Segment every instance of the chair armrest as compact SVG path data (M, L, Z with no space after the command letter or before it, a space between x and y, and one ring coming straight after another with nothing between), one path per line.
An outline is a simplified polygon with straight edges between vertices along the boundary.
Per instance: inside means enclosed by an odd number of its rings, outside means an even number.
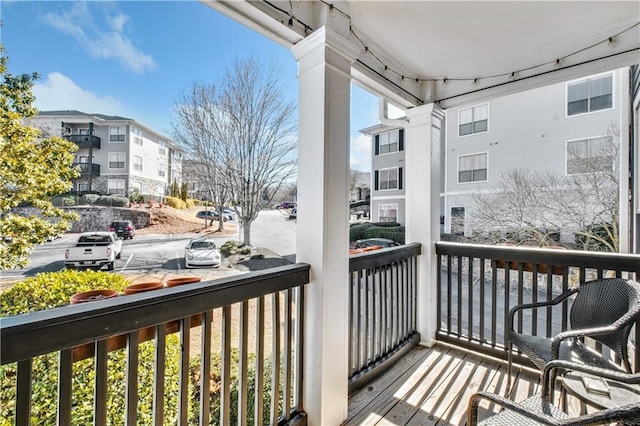
M640 417L640 405L636 403L607 409L590 414L586 414L571 420L571 425L607 425L612 424L626 425L637 424Z
M551 356L551 360L557 359L559 354L559 349L562 341L567 339L577 337L585 337L604 334L611 333L620 329L614 325L609 325L607 326L590 328L586 329L582 329L570 330L559 333L555 335L552 341Z
M518 311L526 309L536 308L556 305L565 300L572 295L576 293L579 289L571 289L561 294L555 298L550 301L546 301L534 303L523 304L517 305L510 309L509 314L509 322L507 330L512 330L512 326L514 322L515 315Z
M551 417L532 412L520 404L496 394L488 392L482 391L471 396L468 407L468 420L467 425L470 426L477 425L478 419L478 411L479 405L482 399L486 399L494 403L502 406L520 414L528 418L547 424L553 423L556 421Z

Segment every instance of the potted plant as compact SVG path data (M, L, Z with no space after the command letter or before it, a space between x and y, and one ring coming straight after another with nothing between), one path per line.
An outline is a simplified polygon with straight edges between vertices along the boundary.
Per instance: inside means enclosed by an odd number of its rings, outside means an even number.
M70 300L70 304L75 304L96 301L112 298L117 296L118 294L117 290L105 289L98 289L77 293L71 296Z

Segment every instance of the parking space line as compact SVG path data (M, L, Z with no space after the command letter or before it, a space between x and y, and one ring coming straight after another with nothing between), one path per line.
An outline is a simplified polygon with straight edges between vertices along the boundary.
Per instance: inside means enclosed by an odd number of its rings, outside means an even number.
M125 265L121 268L121 272L123 272L126 268L130 262L134 255L133 252L128 258L126 262L125 261Z

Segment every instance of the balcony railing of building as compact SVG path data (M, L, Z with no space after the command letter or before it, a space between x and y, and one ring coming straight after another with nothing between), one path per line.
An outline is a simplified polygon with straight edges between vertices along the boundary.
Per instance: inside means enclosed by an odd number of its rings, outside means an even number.
M90 163L83 162L85 163L73 163L72 166L74 167L78 167L79 165L80 171L82 176L88 175L90 174L94 176L99 176L100 174L100 164Z
M100 149L101 145L100 137L93 135L81 135L74 134L70 135L65 135L64 138L76 144L81 149L86 149L91 148Z
M549 301L568 289L590 280L605 277L620 277L638 280L640 276L640 255L582 251L484 245L438 242L435 247L440 267L438 274L437 339L502 359L507 358L505 325L509 311L515 304ZM521 312L517 322L529 333L549 337L567 329L569 308L571 301L567 300L559 306L526 316L524 323ZM640 370L640 351L631 349L634 370ZM632 335L632 342L640 341L640 327L636 324L635 331ZM532 365L524 356L514 356L514 361L527 365ZM604 351L601 345L593 344L593 350Z
M32 417L32 402L45 398L53 418L40 420L45 424L69 425L79 406L89 404L92 418L73 419L74 424L106 425L113 396L112 379L124 381L122 403L114 411L123 416L124 424L208 424L218 416L220 424L273 424L300 421L304 424L305 414L301 412L302 376L303 286L309 282L309 265L295 264L253 273L111 299L67 306L2 319L1 336L1 364L15 367L15 375L6 375L2 383L13 376L15 393L15 425L29 425ZM57 372L57 386L49 387L45 393L37 384L43 372L36 367L44 356ZM91 370L92 379L78 383L77 364L82 363ZM93 386L93 401L78 400L76 392ZM165 371L177 372L171 378L165 377ZM220 351L211 350L217 340Z
M417 272L416 258L421 252L421 244L412 243L402 246L372 251L350 256L349 263L350 278L349 347L349 394L358 389L380 374L418 343L419 335L416 330L416 294Z

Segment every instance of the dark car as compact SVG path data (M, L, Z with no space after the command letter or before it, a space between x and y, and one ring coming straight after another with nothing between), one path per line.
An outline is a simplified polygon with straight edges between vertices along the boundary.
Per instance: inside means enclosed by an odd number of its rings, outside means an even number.
M133 224L130 220L119 220L111 223L109 227L109 231L116 233L119 238L128 239L132 239L135 234L135 228Z
M197 212L196 217L201 219L218 220L219 216L217 212L214 210L210 210L204 211L205 210ZM233 220L234 218L231 214L223 212L223 221Z
M391 247L400 246L401 244L395 241L389 239L381 238L371 238L369 239L365 239L356 241L355 248L357 249L375 246L387 247Z
M277 209L291 209L296 208L297 204L294 202L284 202L279 206L278 205Z

